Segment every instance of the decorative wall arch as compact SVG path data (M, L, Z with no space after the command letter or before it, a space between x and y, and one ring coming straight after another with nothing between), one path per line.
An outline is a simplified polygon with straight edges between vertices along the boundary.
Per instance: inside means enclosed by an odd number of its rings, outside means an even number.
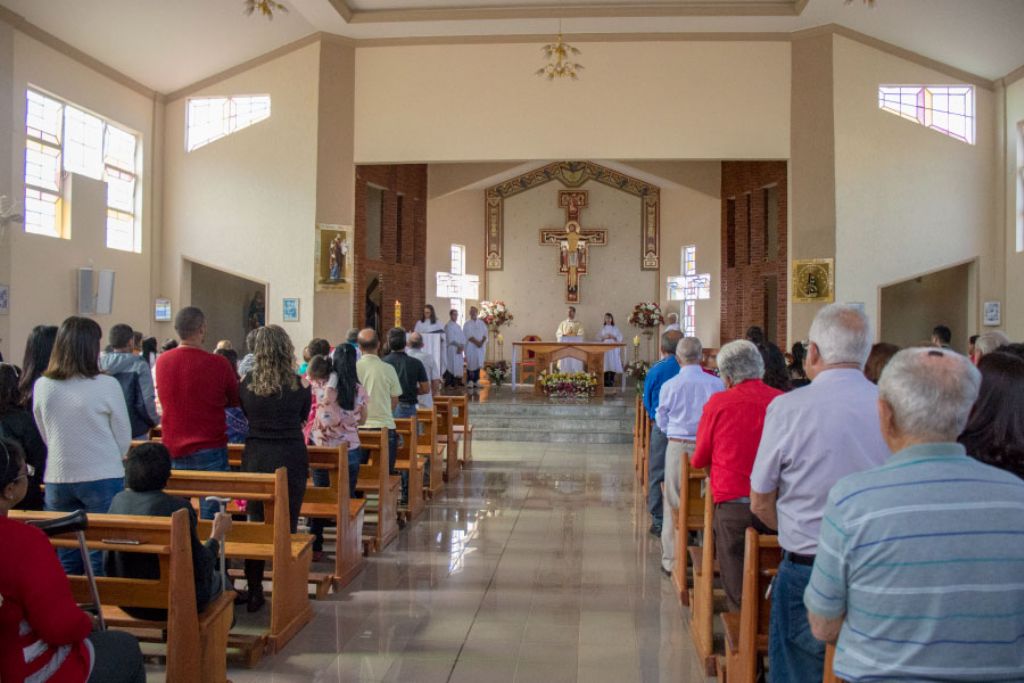
M641 270L658 270L660 262L660 187L651 184L590 161L562 161L549 164L488 188L485 192L485 206L486 226L485 231L486 271L503 270L504 253L503 248L504 229L503 222L504 213L503 204L505 199L555 180L560 181L566 188L579 188L586 182L592 180L641 198L641 212L642 244L640 258Z

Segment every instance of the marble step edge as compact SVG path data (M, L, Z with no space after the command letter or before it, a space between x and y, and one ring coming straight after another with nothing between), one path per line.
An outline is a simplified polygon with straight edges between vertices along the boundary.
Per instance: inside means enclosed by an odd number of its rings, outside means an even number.
M560 432L537 429L531 430L496 429L485 429L475 428L474 435L474 440L485 441L512 441L558 443L604 443L621 444L632 443L632 434L628 432Z
M470 419L475 429L544 429L570 431L599 431L612 432L633 431L633 422L632 418L589 416L533 416L481 415L477 414Z
M470 420L479 415L512 416L546 416L553 415L569 417L581 416L633 418L633 407L583 404L542 403L524 404L482 403L472 405L469 410Z

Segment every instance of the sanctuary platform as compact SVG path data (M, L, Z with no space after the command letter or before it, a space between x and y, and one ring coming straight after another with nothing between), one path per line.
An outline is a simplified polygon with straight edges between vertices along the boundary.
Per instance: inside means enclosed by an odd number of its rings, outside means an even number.
M521 386L514 393L509 385L496 388L486 386L471 396L470 419L474 426L474 438L483 441L509 441L596 444L631 444L634 415L634 389L630 386L624 391L618 388L610 389L604 397L594 397L588 402L554 400L532 394L531 387Z

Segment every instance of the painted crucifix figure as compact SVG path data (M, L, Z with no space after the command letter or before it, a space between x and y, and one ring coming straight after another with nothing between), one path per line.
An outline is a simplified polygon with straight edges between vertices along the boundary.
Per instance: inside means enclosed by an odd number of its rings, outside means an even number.
M566 303L578 303L580 299L580 278L588 272L588 250L590 246L603 246L607 244L607 230L583 228L580 222L580 211L588 204L588 192L581 190L559 191L559 206L566 209L566 222L564 228L546 228L540 230L540 241L542 245L558 246L560 251L560 263L559 272L566 275Z

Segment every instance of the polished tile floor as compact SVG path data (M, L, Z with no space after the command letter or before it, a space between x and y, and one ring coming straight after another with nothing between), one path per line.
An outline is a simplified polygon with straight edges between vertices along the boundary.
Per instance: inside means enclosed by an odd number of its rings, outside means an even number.
M344 591L314 603L315 618L281 653L265 659L256 670L230 669L233 683L312 681L500 682L603 683L705 681L696 664L683 611L659 569L660 544L646 532L648 521L634 490L630 447L618 445L575 447L570 444L474 443L474 464L381 554L370 558L362 575Z

